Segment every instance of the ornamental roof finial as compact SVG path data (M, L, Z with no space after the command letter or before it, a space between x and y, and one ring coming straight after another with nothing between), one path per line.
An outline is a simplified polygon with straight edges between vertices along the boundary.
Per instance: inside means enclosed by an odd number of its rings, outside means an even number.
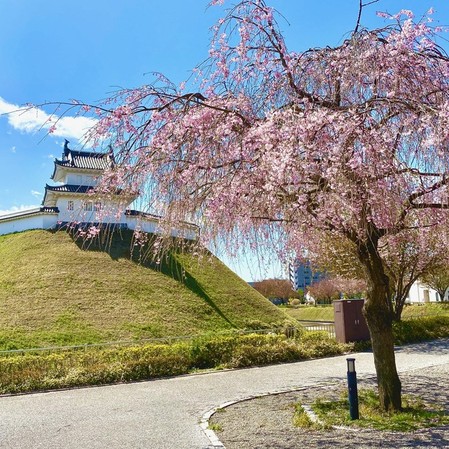
M67 159L67 158L69 154L70 148L69 150L68 144L70 143L66 138L65 140L63 152L63 158L66 159Z
M115 158L113 150L111 145L109 145L109 149L107 157L108 158L109 168L112 169L115 167L116 161L115 163Z

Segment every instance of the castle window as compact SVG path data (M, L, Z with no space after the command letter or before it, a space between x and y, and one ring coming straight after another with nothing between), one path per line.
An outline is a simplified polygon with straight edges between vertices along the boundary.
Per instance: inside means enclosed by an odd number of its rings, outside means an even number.
M92 211L93 206L92 202L84 202L83 207L84 211Z
M96 202L94 205L94 210L98 212L99 211L101 211L102 207L102 206L101 202Z
M74 210L74 202L71 200L69 200L67 204L67 210L72 211Z

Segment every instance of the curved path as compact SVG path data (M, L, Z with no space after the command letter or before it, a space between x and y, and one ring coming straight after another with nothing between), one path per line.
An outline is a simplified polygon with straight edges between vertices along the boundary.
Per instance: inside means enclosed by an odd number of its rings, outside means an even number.
M17 449L41 448L50 449L139 449L203 449L215 447L200 427L200 419L207 411L224 403L272 392L278 392L346 379L346 356L330 358L257 368L217 372L135 383L13 396L0 396L0 448ZM397 365L400 372L449 363L449 338L435 342L408 346L397 349ZM374 375L374 366L371 352L354 354L358 379Z

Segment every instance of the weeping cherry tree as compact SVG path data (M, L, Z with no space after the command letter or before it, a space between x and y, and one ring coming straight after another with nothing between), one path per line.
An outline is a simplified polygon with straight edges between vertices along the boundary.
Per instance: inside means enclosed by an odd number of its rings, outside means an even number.
M314 49L299 53L288 49L278 25L277 14L262 0L242 0L215 26L208 60L195 69L196 84L192 81L188 90L160 76L155 84L119 92L96 110L99 121L90 134L94 144L111 144L116 152L117 166L105 176L103 189L128 188L146 190L149 207L174 225L184 220L194 221L201 226L201 242L227 235L229 245L249 241L253 244L263 243L268 235L275 235L280 249L286 256L319 249L319 236L330 231L354 244L367 283L367 296L364 312L370 330L381 405L386 410L401 409L401 383L396 369L389 297L390 287L380 247L383 239L403 239L409 229L419 232L447 222L449 172L449 60L435 42L435 32L428 17L416 24L410 11L402 11L391 18L391 25L377 30L356 30L339 46Z

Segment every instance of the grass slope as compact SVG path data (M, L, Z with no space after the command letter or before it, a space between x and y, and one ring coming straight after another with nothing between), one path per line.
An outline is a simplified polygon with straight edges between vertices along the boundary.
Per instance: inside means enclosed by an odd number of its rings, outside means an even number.
M0 236L0 349L8 349L57 345L69 345L121 340L190 335L261 325L280 326L288 319L284 313L255 291L216 258L207 256L201 260L192 254L173 251L166 256L157 268L148 262L140 263L130 258L131 233L115 233L106 249L93 245L88 249L82 248L82 242L75 242L68 233L61 231L53 233L37 230Z

